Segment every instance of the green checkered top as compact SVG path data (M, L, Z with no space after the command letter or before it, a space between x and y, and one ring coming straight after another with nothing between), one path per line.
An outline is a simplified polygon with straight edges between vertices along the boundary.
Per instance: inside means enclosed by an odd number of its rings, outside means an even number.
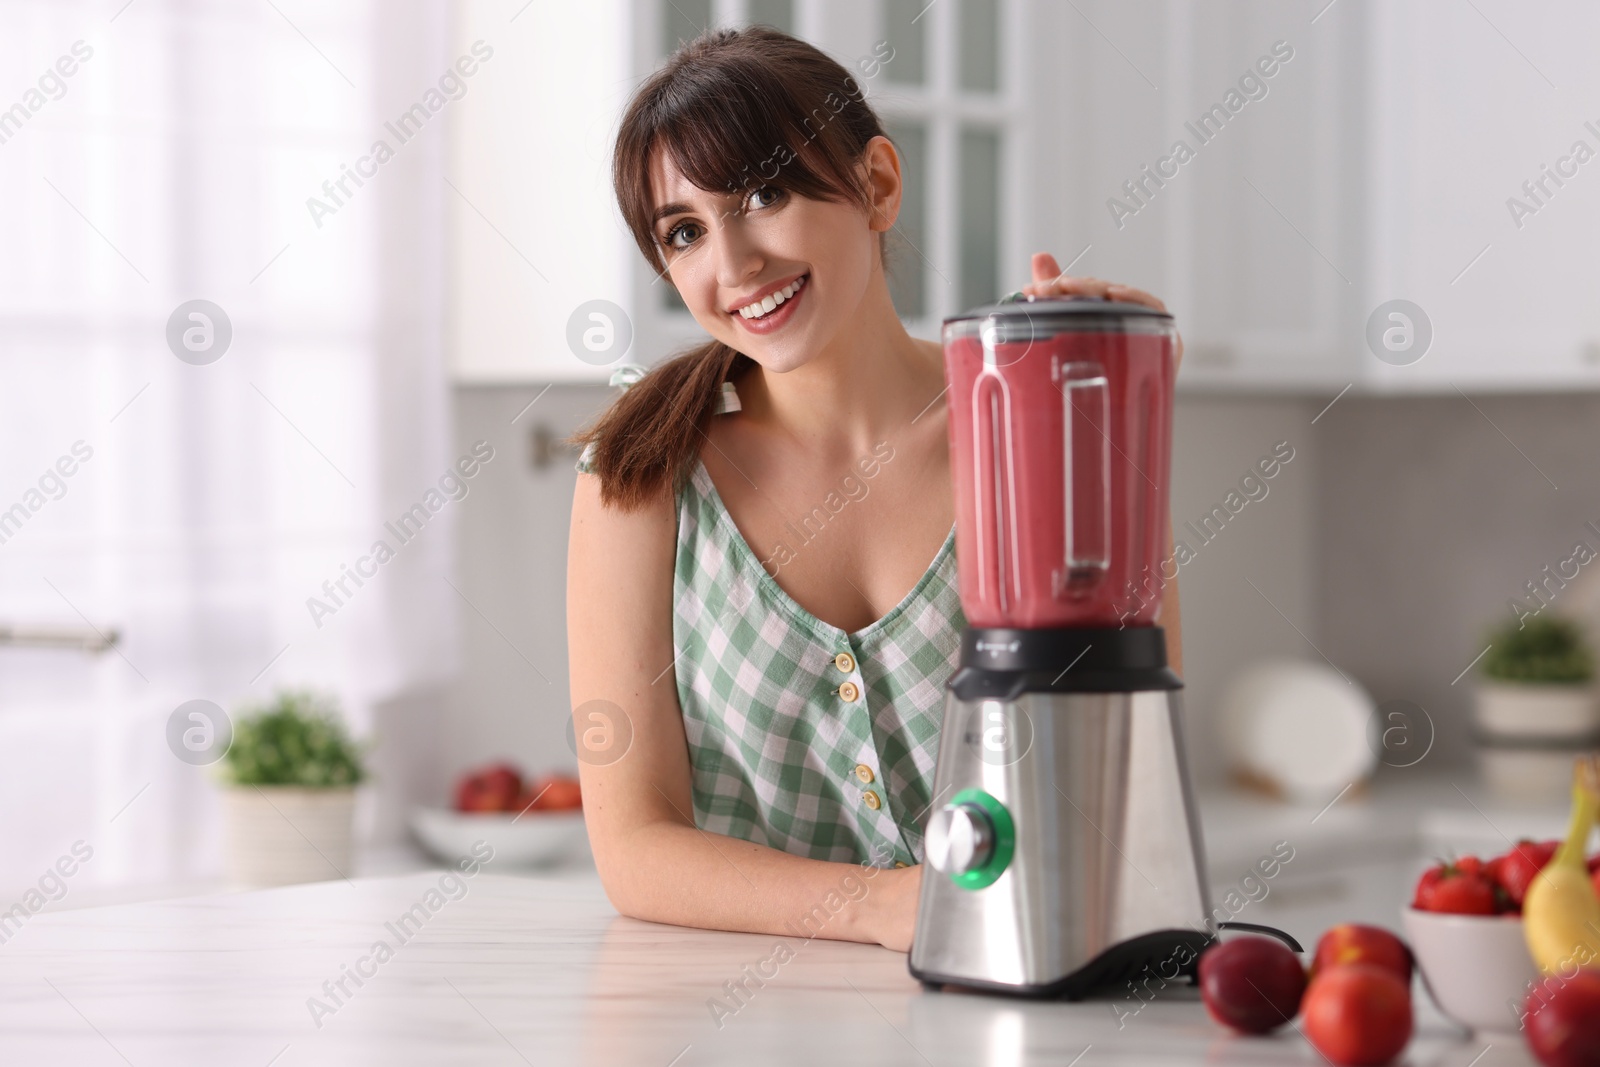
M853 634L815 618L778 587L736 526L699 460L679 496L673 627L677 687L691 759L695 816L699 827L811 858L886 866L919 863L940 733L945 682L955 668L964 621L957 590L953 529L917 585L883 617ZM590 471L587 450L576 469Z

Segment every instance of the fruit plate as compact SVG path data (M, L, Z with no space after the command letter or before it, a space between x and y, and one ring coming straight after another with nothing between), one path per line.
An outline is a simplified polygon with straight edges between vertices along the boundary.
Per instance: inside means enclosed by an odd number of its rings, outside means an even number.
M560 811L529 810L519 816L514 813L466 813L440 808L418 808L412 813L411 826L413 832L428 851L440 861L453 864L474 854L474 845L481 840L493 849L493 859L486 864L490 869L552 865L573 857L586 837L582 810Z
M1403 912L1404 926L1428 992L1444 1015L1478 1033L1516 1033L1520 1027L1519 1010L1539 975L1525 942L1522 920L1516 915L1470 915L1430 912L1407 907Z

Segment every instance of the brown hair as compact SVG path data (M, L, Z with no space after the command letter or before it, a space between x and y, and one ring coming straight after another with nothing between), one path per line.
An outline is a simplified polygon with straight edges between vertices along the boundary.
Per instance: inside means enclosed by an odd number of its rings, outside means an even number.
M708 191L750 192L770 184L789 194L871 208L871 195L855 171L870 140L886 134L858 84L845 68L814 46L769 27L712 31L684 45L637 90L622 118L613 161L613 184L621 212L647 262L669 284L663 250L655 234L649 167L658 147L695 186ZM696 458L724 382L747 370L755 361L715 339L662 362L616 399L595 423L569 438L574 445L592 444L592 468L601 480L602 502L632 509L683 483Z

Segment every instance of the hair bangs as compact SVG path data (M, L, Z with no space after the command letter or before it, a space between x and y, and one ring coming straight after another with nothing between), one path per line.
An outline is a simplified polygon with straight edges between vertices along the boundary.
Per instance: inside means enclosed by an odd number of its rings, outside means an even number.
M695 187L717 195L740 197L768 185L809 199L870 204L870 195L855 169L867 141L883 130L862 102L862 90L848 72L806 44L776 33L764 34L759 29L739 35L719 34L690 43L644 85L624 121L614 160L613 178L620 207L641 249L660 274L666 267L654 237L652 217L657 206L650 171L662 154ZM812 66L811 77L775 78L773 68L787 58L797 67Z

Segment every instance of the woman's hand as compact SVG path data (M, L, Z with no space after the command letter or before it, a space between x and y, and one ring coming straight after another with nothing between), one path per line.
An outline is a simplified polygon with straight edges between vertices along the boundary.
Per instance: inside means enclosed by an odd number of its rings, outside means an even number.
M1040 298L1073 295L1101 297L1110 300L1138 303L1162 312L1168 311L1163 302L1152 294L1129 286L1089 277L1071 277L1064 274L1052 254L1040 252L1032 256L1033 283L1022 288L1024 294ZM1182 363L1183 343L1181 334L1176 337L1174 359L1175 367Z
M881 869L868 880L869 889L868 900L872 905L869 930L876 941L887 948L901 952L908 952L912 943L920 893L922 865L903 868Z

